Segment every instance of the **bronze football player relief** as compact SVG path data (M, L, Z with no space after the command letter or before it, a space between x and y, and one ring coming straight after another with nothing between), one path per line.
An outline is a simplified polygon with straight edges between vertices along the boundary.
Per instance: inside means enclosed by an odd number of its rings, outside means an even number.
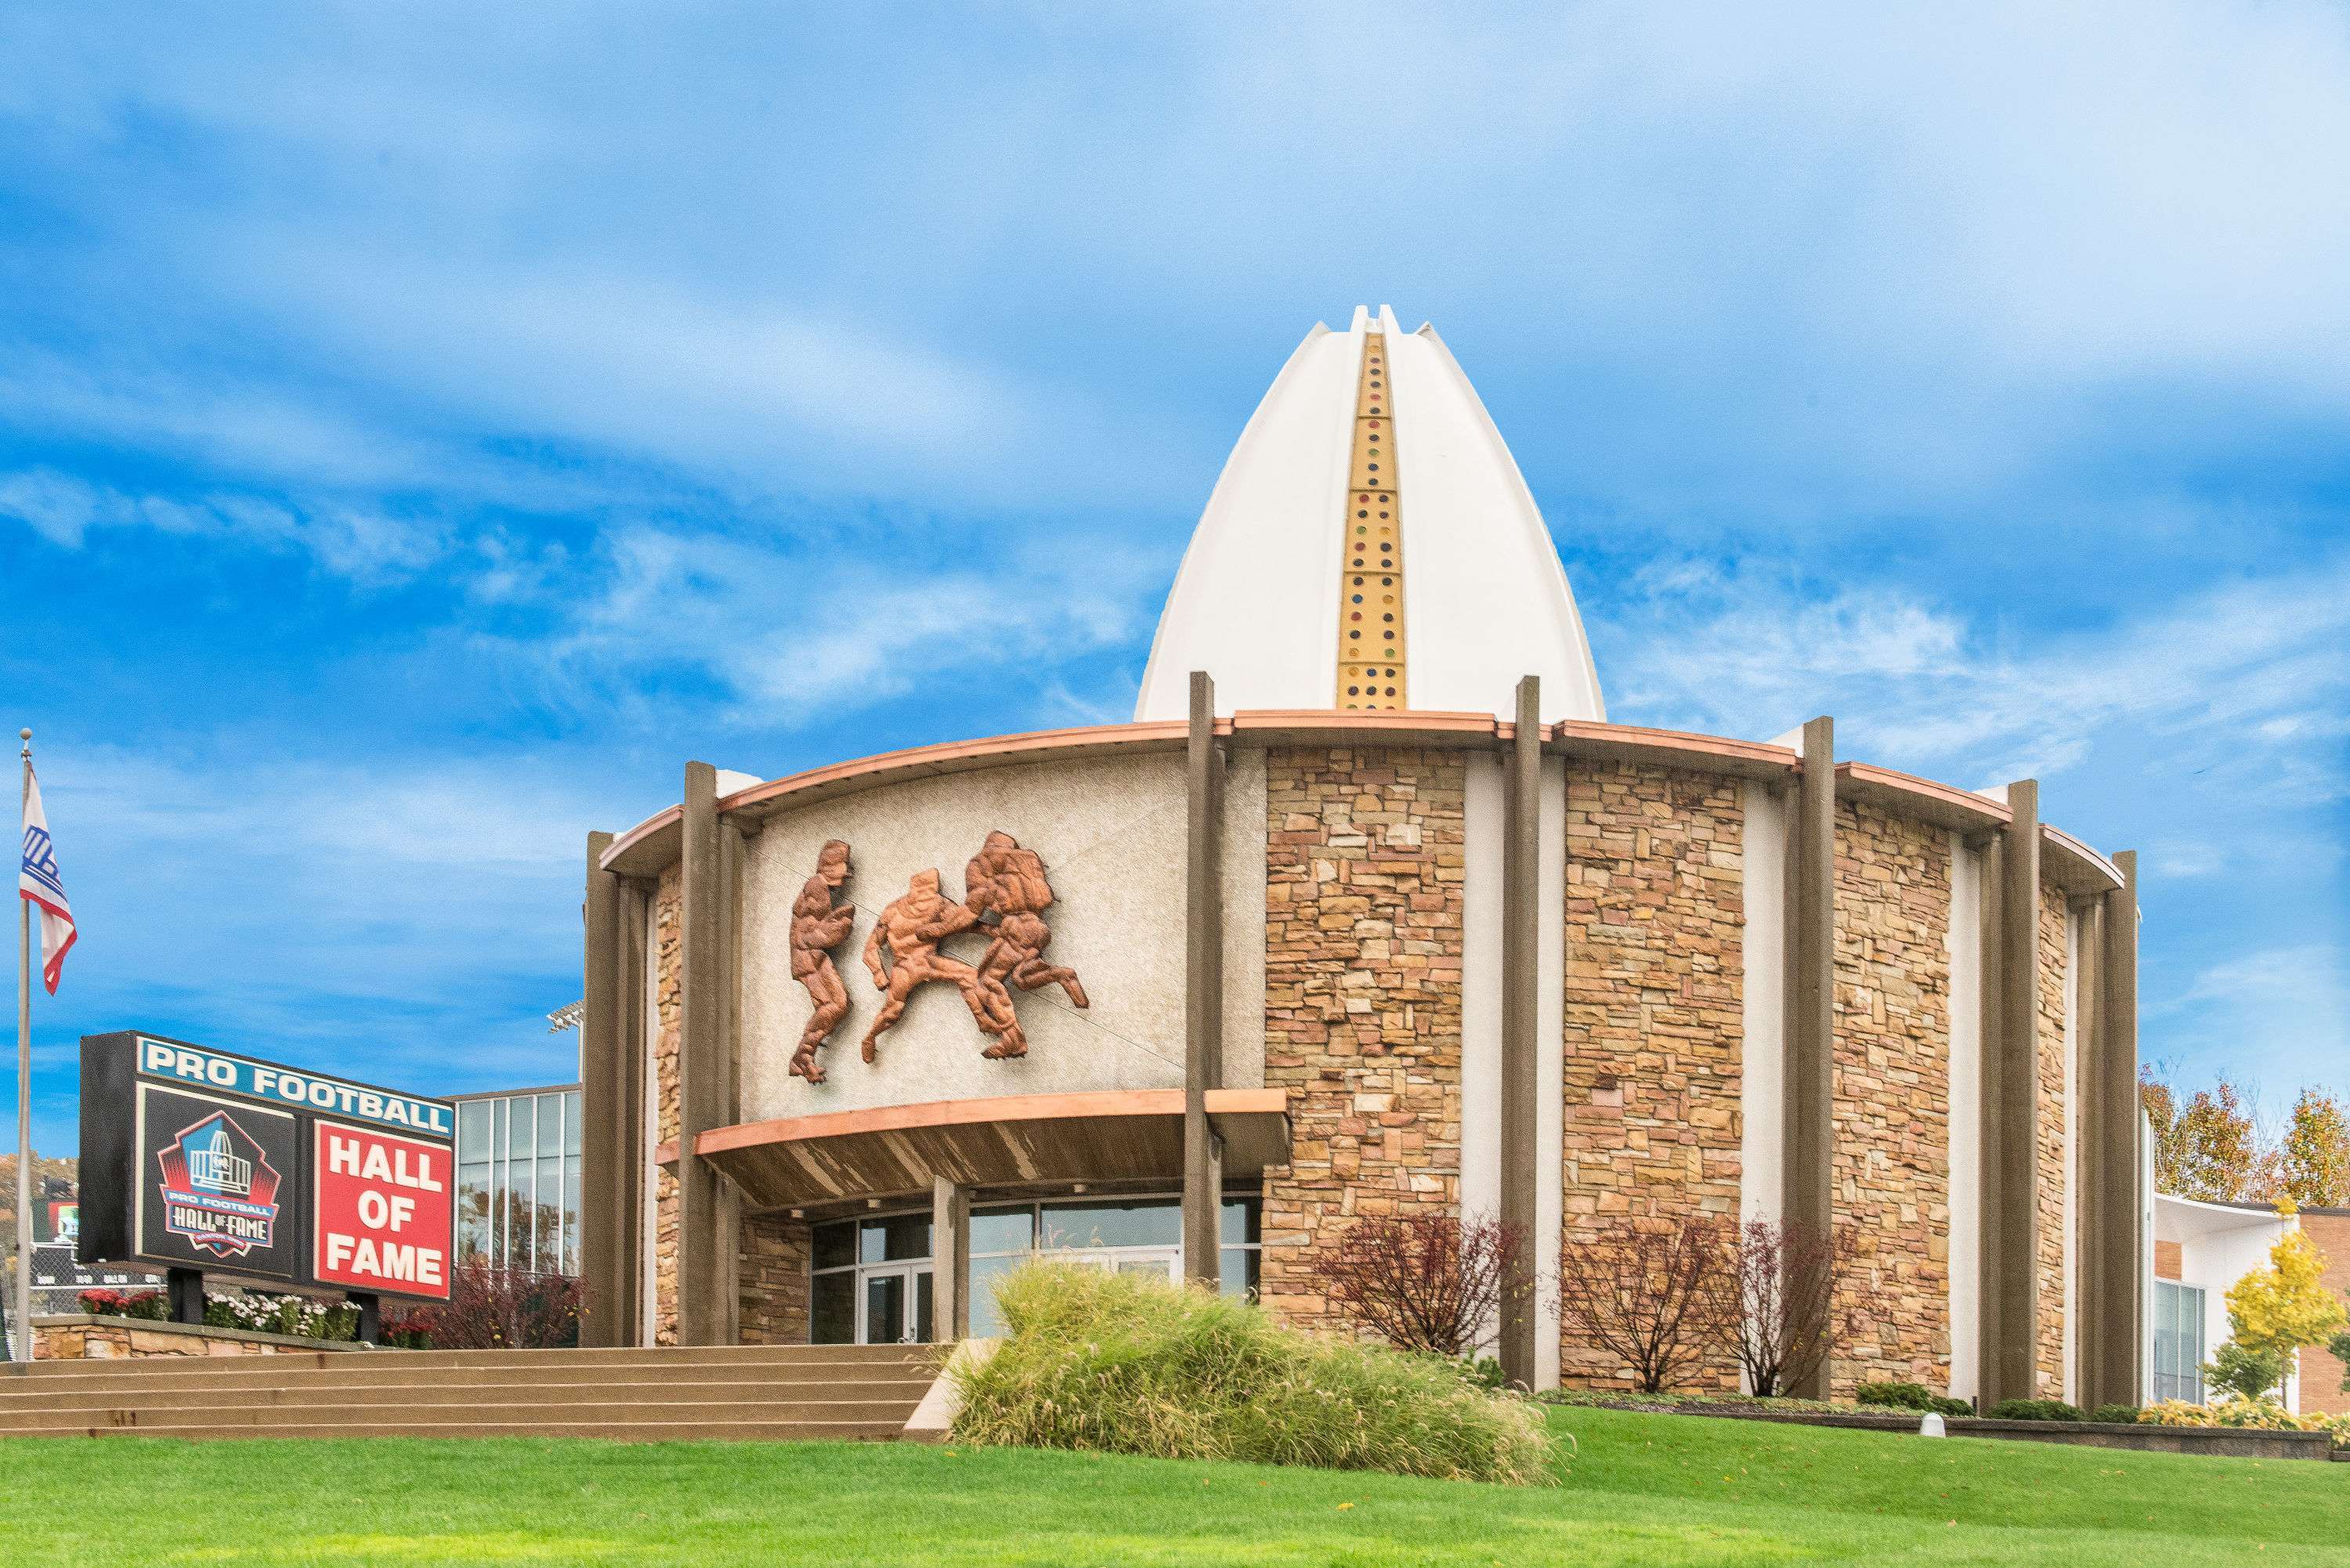
M812 1084L825 1082L825 1074L815 1054L849 1011L849 998L829 952L848 936L856 915L854 904L834 904L835 894L847 883L851 869L849 845L841 840L827 841L819 852L816 871L807 880L792 906L789 939L791 973L807 992L813 1009L788 1068Z
M1075 971L1043 961L1052 934L1041 915L1055 900L1041 857L1003 832L992 832L966 868L966 896L960 905L945 898L936 869L917 873L907 894L885 907L863 951L875 985L889 996L863 1038L863 1059L874 1061L876 1041L900 1018L915 987L932 980L954 984L989 1044L982 1055L997 1060L1024 1056L1029 1046L1014 1009L1012 988L1025 992L1058 983L1076 1008L1090 1004ZM976 967L937 950L945 939L968 930L986 934L990 943Z

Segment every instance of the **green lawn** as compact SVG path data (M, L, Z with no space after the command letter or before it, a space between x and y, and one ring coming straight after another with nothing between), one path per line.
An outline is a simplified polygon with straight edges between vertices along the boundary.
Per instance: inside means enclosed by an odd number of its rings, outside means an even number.
M2350 1563L2350 1464L2207 1459L1574 1408L1552 1417L1581 1447L1559 1489L1514 1489L1305 1470L1022 1451L819 1445L623 1445L577 1441L262 1441L200 1445L132 1438L0 1440L0 1560L8 1563L405 1564L1211 1564L1287 1565L1841 1563L2126 1564Z

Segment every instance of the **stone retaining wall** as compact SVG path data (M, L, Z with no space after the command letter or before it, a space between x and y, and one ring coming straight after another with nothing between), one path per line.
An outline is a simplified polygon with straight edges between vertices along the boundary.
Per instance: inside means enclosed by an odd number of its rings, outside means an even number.
M255 1331L88 1314L58 1314L34 1318L36 1359L106 1359L148 1357L208 1357L279 1355L373 1350L373 1346Z

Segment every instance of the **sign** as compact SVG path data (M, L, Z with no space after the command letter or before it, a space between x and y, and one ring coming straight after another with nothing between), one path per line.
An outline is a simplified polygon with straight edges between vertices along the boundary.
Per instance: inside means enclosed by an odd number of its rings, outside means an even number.
M50 1201L47 1205L47 1241L52 1243L71 1244L77 1239L78 1227L78 1203L72 1201Z
M139 1255L199 1268L234 1265L237 1272L290 1279L297 1264L284 1229L297 1148L294 1116L220 1098L185 1094L142 1083L137 1086L139 1142L148 1158L137 1195Z
M188 1269L279 1286L287 1284L446 1300L452 1251L455 1113L450 1103L146 1033L127 1032L83 1038L80 1183L77 1255L85 1264Z
M318 1282L370 1291L447 1297L452 1220L453 1154L450 1147L323 1120L314 1122L315 1215L312 1271Z
M445 1102L430 1101L173 1042L140 1037L138 1042L140 1075L222 1091L268 1104L315 1110L444 1139L453 1138L453 1107Z

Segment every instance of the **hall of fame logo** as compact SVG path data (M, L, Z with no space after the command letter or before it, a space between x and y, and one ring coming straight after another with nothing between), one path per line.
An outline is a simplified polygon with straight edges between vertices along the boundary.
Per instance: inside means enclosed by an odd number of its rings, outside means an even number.
M187 1239L194 1248L227 1259L273 1246L283 1175L269 1163L260 1145L226 1112L215 1112L182 1129L156 1154L161 1168L161 1193L166 1231Z

